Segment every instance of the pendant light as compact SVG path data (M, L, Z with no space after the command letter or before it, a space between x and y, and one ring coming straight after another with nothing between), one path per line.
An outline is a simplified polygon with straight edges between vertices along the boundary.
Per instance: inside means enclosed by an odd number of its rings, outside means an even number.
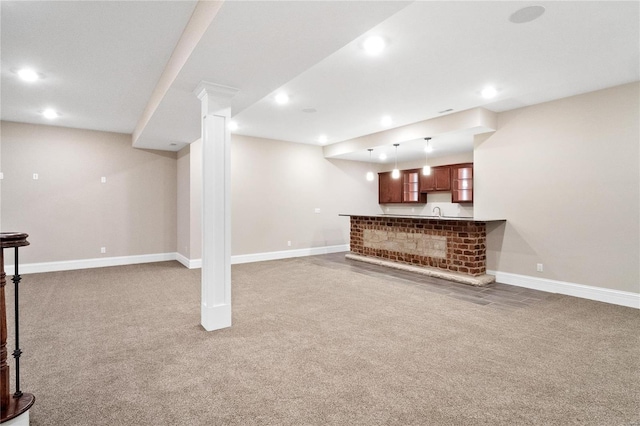
M400 176L400 171L398 170L397 163L397 149L399 145L398 143L392 145L395 147L395 167L393 170L391 175L393 179L398 179Z
M374 179L374 174L372 170L372 153L373 149L369 148L371 149L368 149L369 153L369 170L366 174L366 177L367 181L373 181Z
M431 173L431 168L428 164L428 153L430 149L429 143L431 139L430 137L425 137L427 138L423 138L427 141L427 144L425 148L425 164L422 170L422 174L426 176L430 175Z

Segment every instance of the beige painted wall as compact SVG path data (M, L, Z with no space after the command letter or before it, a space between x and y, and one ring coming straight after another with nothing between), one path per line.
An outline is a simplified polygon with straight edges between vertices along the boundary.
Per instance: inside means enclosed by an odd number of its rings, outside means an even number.
M237 255L347 244L349 240L349 219L337 214L379 211L377 200L377 182L366 182L367 163L324 159L322 147L233 135L231 156L232 162L232 255ZM314 213L314 208L320 208L320 214ZM287 240L292 242L291 248L287 246Z
M178 152L177 161L177 185L178 189L177 200L177 252L188 259L200 259L202 248L201 227L202 171L201 140L199 139Z
M59 127L2 122L1 165L4 176L1 189L2 231L20 231L29 233L31 245L21 251L21 262L33 263L176 252L176 196L177 192L176 153L132 149L130 135ZM39 173L39 180L32 180L32 173ZM107 247L107 254L101 254L99 247ZM101 176L108 178L105 184L100 183Z
M198 153L190 156L190 191L189 195L190 205L190 249L191 259L201 259L202 247L201 223L202 219L202 153L202 140L200 139L190 144L191 153Z
M640 293L640 124L640 85L635 83L498 114L498 131L478 137L473 157L475 172L475 216L508 219L505 225L491 226L488 238L488 268L492 270ZM5 179L1 183L1 229L29 232L32 246L21 251L23 263L34 263L179 251L190 259L200 258L200 141L190 145L188 155L132 149L129 135L46 126L2 122L1 164ZM367 163L324 159L321 147L232 135L232 255L237 255L346 244L349 239L349 220L338 213L382 212L377 202L377 180L366 182ZM415 213L429 213L433 203L447 204L445 197L430 197L430 203ZM544 263L544 273L536 272L536 263ZM100 184L100 176L107 176L107 184ZM40 180L32 180L32 173L39 173ZM107 254L100 255L100 247L107 247ZM379 165L377 171L389 169Z
M373 182L366 181L365 176L370 167L368 163L328 159L324 159L322 147L236 135L232 135L232 255L252 254L345 244L349 244L349 220L345 217L338 217L338 213L382 213L383 209L377 204L378 190L377 176ZM189 225L186 219L189 202L191 210L190 257L183 246L188 243L184 236L179 235L179 252L191 259L200 259L201 140L180 151L178 159L178 188L187 190L190 178L191 202L179 194L178 221L179 233ZM431 194L427 205L414 206L414 214L426 214L435 206L440 206L443 212L453 215L473 215L473 206L451 204L451 193L443 194ZM430 164L439 165L473 161L473 152L454 156L432 159ZM390 213L410 214L411 206L387 206ZM372 164L374 172L385 171L392 165ZM419 162L398 164L402 168L420 167ZM180 165L184 155L189 155L190 173L186 164ZM320 207L320 215L313 212ZM292 241L292 246L287 246L287 241Z
M190 186L191 182L190 157L190 144L177 153L177 247L176 251L187 259L191 259L190 234L190 223L191 219L190 214L191 207L190 202Z
M474 156L475 186L475 211L477 216L508 219L506 225L492 227L488 237L488 269L631 292L640 292L640 169L639 165L640 127L640 84L634 83L498 114L498 131L486 137L477 137ZM544 264L544 273L536 272L536 263Z

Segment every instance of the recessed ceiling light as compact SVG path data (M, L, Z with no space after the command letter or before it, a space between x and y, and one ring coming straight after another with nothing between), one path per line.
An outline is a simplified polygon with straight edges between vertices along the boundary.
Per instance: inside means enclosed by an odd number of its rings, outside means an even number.
M28 82L32 82L36 81L40 79L40 75L35 71L31 69L27 68L24 68L17 71L17 74L21 80Z
M228 124L228 128L230 131L234 131L238 130L239 127L237 122L233 121L232 121Z
M392 125L392 120L390 116L383 116L380 121L380 124L385 127L388 127Z
M510 15L509 20L510 22L518 24L530 22L538 18L545 12L545 8L542 6L529 6L520 9Z
M493 87L490 86L486 87L481 91L481 93L482 97L486 99L490 99L494 98L497 94L497 90Z
M328 137L327 136L323 134L318 137L318 142L322 144L323 144L327 143L328 139Z
M276 95L275 100L278 104L284 104L288 103L289 99L288 95L284 93L280 93Z
M379 158L379 160L383 161L387 159L387 157L386 153L381 153L378 158Z
M385 41L382 37L378 36L372 36L364 40L363 47L366 53L370 55L377 55L383 51L386 45Z
M42 113L45 118L50 119L54 119L58 117L59 115L55 110L51 109L47 109L42 112Z

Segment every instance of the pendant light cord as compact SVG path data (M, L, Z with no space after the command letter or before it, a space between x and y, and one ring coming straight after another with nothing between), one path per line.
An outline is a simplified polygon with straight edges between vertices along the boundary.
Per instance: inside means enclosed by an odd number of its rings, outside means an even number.
M395 143L397 144L394 144L395 148L395 169L399 168L397 166L397 151L399 144Z

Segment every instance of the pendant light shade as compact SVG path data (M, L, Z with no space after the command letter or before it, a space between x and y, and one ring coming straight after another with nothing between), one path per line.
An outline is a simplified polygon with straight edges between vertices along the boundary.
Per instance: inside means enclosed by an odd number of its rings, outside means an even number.
M366 177L367 181L373 181L374 179L374 174L372 170L371 171L372 165L371 158L373 149L368 149L369 153L369 170L366 174Z
M425 148L425 164L422 170L423 175L427 176L431 174L431 168L428 164L428 154L431 150L429 143L431 139L430 137L426 137L425 139L427 142L427 144Z
M395 166L393 170L391 175L393 179L397 179L400 177L400 173L397 166L397 149L399 145L400 144L393 144L395 148Z

